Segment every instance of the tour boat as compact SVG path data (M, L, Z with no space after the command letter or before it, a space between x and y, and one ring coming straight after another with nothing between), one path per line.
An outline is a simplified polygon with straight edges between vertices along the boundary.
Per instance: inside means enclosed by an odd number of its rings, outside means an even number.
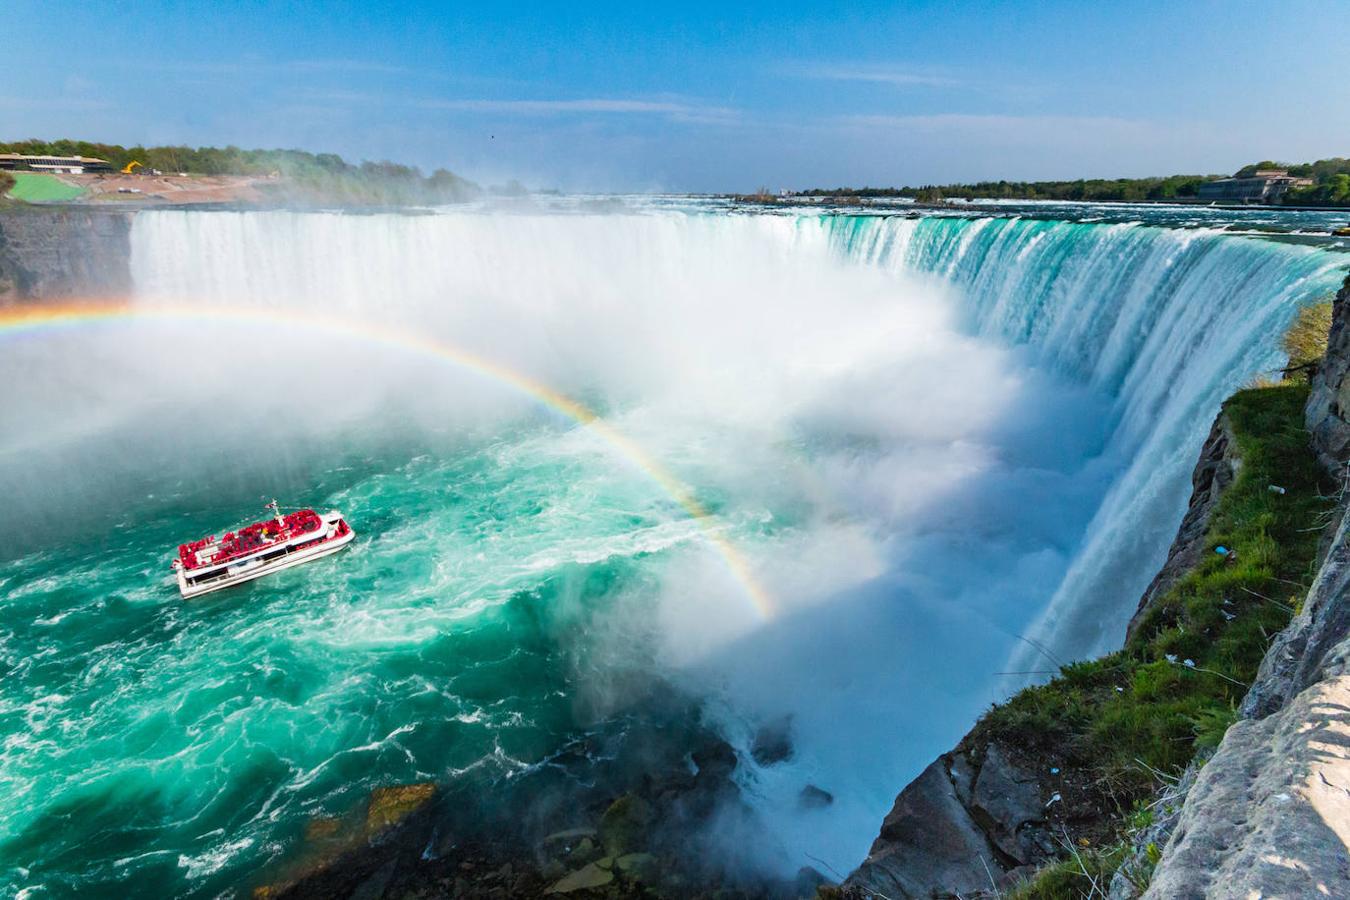
M339 512L334 510L321 515L312 509L304 509L283 515L274 499L268 506L274 516L227 533L219 541L214 535L179 546L178 558L172 564L182 596L187 599L251 580L338 552L354 540L355 534Z

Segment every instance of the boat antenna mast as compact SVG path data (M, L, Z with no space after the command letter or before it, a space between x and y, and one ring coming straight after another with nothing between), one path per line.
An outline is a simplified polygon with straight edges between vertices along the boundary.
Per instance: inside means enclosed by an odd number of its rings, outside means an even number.
M274 498L264 506L272 511L278 525L283 526L285 524L280 512L278 501Z

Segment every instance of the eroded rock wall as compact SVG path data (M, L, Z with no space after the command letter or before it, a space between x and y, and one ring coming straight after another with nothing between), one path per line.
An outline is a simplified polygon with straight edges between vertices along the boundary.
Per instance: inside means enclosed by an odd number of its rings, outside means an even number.
M132 286L129 263L131 212L95 208L21 206L0 210L0 306L30 301L126 295Z
M1346 376L1350 369L1350 277L1335 298L1327 353L1314 378L1306 412L1306 424L1313 437L1313 445L1323 465L1343 480L1346 475L1346 464L1350 457L1350 380Z

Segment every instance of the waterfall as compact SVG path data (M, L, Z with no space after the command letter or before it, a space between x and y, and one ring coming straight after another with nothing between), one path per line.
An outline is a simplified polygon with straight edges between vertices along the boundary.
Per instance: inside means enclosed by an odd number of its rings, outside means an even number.
M803 227L824 229L831 244L845 256L889 269L926 272L957 287L967 328L982 336L1028 348L1038 359L1073 378L1100 387L1115 398L1107 454L1132 461L1102 503L1069 570L1031 635L1068 659L1096 655L1118 646L1135 602L1162 561L1189 494L1188 478L1199 448L1223 399L1258 376L1274 377L1283 360L1278 340L1300 304L1329 297L1344 276L1345 258L1309 247L1203 229L1160 228L1134 223L1108 225L1013 218L838 218L803 220ZM1023 645L1016 651L1010 670L1033 668L1038 651Z
M445 372L401 372L399 355L345 343L290 357L326 351L346 378L342 395L267 419L275 434L341 406L382 434L417 410L433 428L478 423L498 444L463 451L504 480L476 482L492 506L533 484L518 509L567 510L565 535L542 530L492 557L445 564L445 582L361 598L392 607L380 621L407 625L409 643L432 639L424 608L404 609L406 595L458 616L466 579L545 578L566 561L627 558L616 547L650 546L632 559L644 589L615 602L605 626L586 631L588 667L631 658L635 629L653 638L643 662L710 697L706 712L744 750L757 722L791 715L797 751L791 766L743 767L746 792L781 846L775 865L792 872L813 854L844 870L861 858L896 790L965 731L979 710L1017 685L994 673L1046 668L1020 651L1024 634L1067 659L1118 646L1137 599L1163 558L1188 498L1187 478L1214 414L1232 390L1280 364L1279 336L1298 306L1328 295L1343 273L1345 258L1316 248L1211 230L1008 218L751 215L668 210L599 215L444 213L424 216L142 211L132 226L134 302L223 305L380 324L444 340L595 406L610 426L695 489L777 607L775 617L754 612L715 558L699 553L676 521L637 541L600 530L628 522L661 522L670 508L569 428L540 432L490 384L468 380L437 388ZM830 809L803 814L797 805L804 778L836 795ZM426 539L427 554L454 559L475 549L453 532ZM203 423L222 444L240 424L232 417ZM372 500L366 512L391 530L407 524ZM510 468L552 473L563 459L567 476L535 483Z

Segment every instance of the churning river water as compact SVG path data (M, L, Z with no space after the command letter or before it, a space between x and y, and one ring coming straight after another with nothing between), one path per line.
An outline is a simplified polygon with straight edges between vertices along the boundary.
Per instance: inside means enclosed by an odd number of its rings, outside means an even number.
M979 210L958 217L759 212L641 200L623 209L405 214L142 211L133 224L131 311L0 336L0 668L0 895L219 895L289 857L311 818L348 812L378 786L432 780L489 805L497 792L538 774L586 734L621 740L628 727L714 728L744 753L738 779L766 834L748 855L767 868L792 872L812 855L845 872L860 862L897 790L968 727L982 707L1049 665L1031 641L1063 660L1113 647L1181 518L1194 456L1223 397L1281 362L1278 336L1299 305L1326 298L1344 275L1346 256L1330 245L1261 236L1240 215ZM359 534L347 553L185 604L167 568L178 543L255 519L272 495L286 505L341 509ZM790 717L795 754L788 764L757 766L745 751L757 727ZM831 807L801 811L795 798L807 782L832 792ZM1306 229L1309 219L1262 211L1260 229Z

